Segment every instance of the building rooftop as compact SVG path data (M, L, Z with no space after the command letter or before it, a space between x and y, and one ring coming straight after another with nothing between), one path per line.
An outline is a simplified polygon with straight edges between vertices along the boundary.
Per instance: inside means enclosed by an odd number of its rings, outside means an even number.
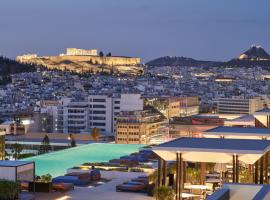
M25 165L33 163L34 162L28 161L15 161L5 160L1 160L0 163L0 167L16 167Z
M265 108L261 110L255 112L255 114L258 113L266 113L270 114L270 108Z
M209 134L222 135L232 135L230 134L237 135L265 135L270 136L270 128L263 128L251 127L245 128L247 127L229 127L221 126L219 127L218 127L205 131L205 135Z
M233 139L201 138L178 138L178 139L161 144L155 147L158 148L162 147L169 148L176 148L180 150L178 151L185 150L183 151L188 151L188 149L193 150L197 149L210 151L208 150L220 150L224 152L231 152L236 151L234 152L245 151L258 151L263 152L269 148L270 148L270 141L268 140L251 140Z
M158 145L153 147L153 151L163 159L169 161L176 160L176 154L181 153L183 157L184 161L193 162L201 162L224 163L228 163L232 162L232 158L234 155L238 155L239 161L243 162L247 164L253 164L270 149L270 140L265 140L231 139L209 138L179 138L172 141Z

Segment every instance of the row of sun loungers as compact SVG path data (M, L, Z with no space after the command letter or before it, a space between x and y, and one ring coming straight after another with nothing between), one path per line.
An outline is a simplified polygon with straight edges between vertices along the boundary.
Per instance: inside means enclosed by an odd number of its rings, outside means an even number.
M125 182L121 184L116 186L116 191L119 192L121 191L126 192L142 192L146 191L147 186L149 182L148 177L144 176L140 176L136 178L131 180L132 181Z
M137 153L134 153L130 155L120 157L119 159L114 159L109 161L109 163L116 164L132 166L135 166L139 164L139 163L146 162L150 161L151 159L155 159L155 156L152 151L148 150L141 150Z
M99 170L92 170L90 173L86 172L77 172L69 173L63 176L59 176L55 178L53 178L52 182L55 183L71 183L75 185L76 186L84 186L89 185L92 181L96 181L100 179L101 178L101 174L100 174Z

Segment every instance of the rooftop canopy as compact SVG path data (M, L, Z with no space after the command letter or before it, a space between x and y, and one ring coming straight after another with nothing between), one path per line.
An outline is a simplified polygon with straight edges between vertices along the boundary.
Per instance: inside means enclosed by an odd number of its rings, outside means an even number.
M205 131L204 133L204 137L210 138L221 137L231 138L246 139L261 139L266 137L270 137L270 128L259 128L251 127L247 128L243 127L226 127L220 126L222 127L218 127Z
M157 146L153 147L153 151L159 156L163 159L167 161L172 161L176 160L176 153L181 153L184 161L197 162L227 163L231 163L234 155L238 155L238 159L243 162L247 164L254 164L263 155L270 150L270 140L252 140L230 139L202 138L178 138L178 139L161 144Z
M15 161L5 160L1 160L0 163L0 167L17 167L30 164L33 164L33 162L29 161L21 161L15 160L17 161L13 160Z
M255 115L270 115L270 108L265 108L261 110L255 112Z

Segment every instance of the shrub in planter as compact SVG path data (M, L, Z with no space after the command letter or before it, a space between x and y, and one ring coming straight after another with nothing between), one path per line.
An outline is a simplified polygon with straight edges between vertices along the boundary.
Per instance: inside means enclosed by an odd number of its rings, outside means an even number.
M32 192L41 192L48 193L52 192L52 183L50 182L30 182L29 185L29 191Z
M50 174L45 174L47 175L42 175L40 179L39 179L35 182L30 182L29 185L29 191L34 192L32 191L39 192L45 192L47 193L52 192L52 185L51 181L52 177Z
M154 195L157 199L158 200L174 200L175 196L174 190L170 187L165 186L161 186L156 188L155 187L154 194Z
M19 191L20 186L19 183L11 181L5 180L0 180L0 199L3 200L12 200L17 199Z
M154 196L154 194L155 184L153 183L149 184L147 186L147 195L150 196Z

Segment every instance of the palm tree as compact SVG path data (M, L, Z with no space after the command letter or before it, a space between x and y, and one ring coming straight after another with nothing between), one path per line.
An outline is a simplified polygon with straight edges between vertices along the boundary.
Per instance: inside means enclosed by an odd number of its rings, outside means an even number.
M100 134L100 130L98 128L94 127L91 132L91 136L94 141L99 141Z
M74 137L73 134L71 134L69 135L70 143L71 148L72 147L76 147L76 142Z
M19 158L21 151L22 153L23 147L22 145L18 143L14 143L13 145L12 143L11 149L12 155L13 153L13 158L16 160Z
M39 152L40 154L44 153L48 153L51 149L50 142L50 140L47 134L46 134L43 139L42 142L41 146L40 147Z

